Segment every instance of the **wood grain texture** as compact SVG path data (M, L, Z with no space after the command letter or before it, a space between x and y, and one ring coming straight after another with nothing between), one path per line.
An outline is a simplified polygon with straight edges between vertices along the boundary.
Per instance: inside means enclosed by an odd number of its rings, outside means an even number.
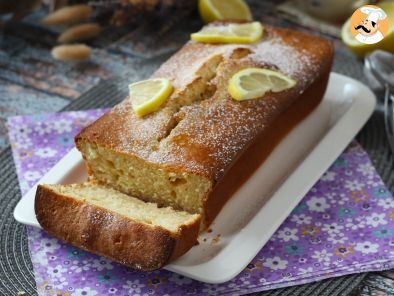
M23 31L23 25L19 29L15 28L10 34L3 34L0 39L0 78L13 82L20 85L67 98L75 99L103 79L107 79L114 75L123 75L132 65L136 59L126 55L114 54L107 50L98 48L93 49L92 56L88 61L81 63L63 62L54 60L51 56L50 52L53 45L51 39L53 34L42 34L44 37L44 41L25 39L19 36L19 32ZM35 35L41 36L38 30Z
M43 93L34 89L21 86L17 84L0 79L0 151L8 146L6 123L8 117L18 115L34 114L52 112L55 110L59 110L69 103L68 99L54 95Z
M147 19L141 26L134 31L124 35L123 37L113 43L109 48L112 50L121 54L126 54L146 59L160 56L164 54L169 54L180 48L190 37L190 32L195 32L204 25L199 19L196 11L193 11L191 16L189 11L183 11L176 15L158 20Z

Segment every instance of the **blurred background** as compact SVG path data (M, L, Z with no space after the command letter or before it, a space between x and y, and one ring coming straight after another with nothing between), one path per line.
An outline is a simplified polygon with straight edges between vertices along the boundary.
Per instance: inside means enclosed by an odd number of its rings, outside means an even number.
M244 19L249 16L231 5L231 1L218 1L221 15L212 15L208 8L194 0L100 0L94 1L72 0L0 0L0 149L7 147L5 124L6 118L13 115L57 111L98 83L102 79L107 79L115 75L119 76L132 75L136 67L141 67L140 77L148 76L152 70L189 39L190 32L198 31L205 22L221 18ZM342 52L341 59L349 59L361 62L365 55L381 47L380 45L367 46L353 43L349 30L341 29L357 7L366 4L383 5L393 10L393 1L366 1L330 0L246 1L253 18L264 23L306 31L324 36L333 40L337 51ZM391 19L391 36L385 47L385 51L394 51L393 28Z

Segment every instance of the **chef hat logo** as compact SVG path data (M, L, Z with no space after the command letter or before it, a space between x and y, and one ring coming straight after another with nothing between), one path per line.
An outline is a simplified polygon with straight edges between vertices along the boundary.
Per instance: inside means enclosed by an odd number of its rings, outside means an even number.
M366 44L374 44L379 42L383 40L387 33L389 26L389 18L385 11L381 8L377 6L371 5L366 5L357 9L353 14L350 20L350 30L355 39L359 42Z
M365 6L360 8L361 12L362 12L367 15L367 16L366 20L375 22L376 23L380 20L386 19L387 15L382 8L376 8Z

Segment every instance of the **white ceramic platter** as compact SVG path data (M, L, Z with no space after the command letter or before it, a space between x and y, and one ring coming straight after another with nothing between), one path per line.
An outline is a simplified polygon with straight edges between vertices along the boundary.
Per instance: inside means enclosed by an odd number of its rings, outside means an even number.
M239 190L232 197L212 224L212 233L202 233L199 238L200 245L194 247L186 254L164 268L197 280L209 283L221 283L231 279L241 272L261 249L293 209L319 178L342 152L371 115L375 106L375 98L372 92L358 81L335 73L331 73L328 87L322 103L281 142L265 162ZM85 168L80 153L73 149L37 183L51 184L56 183L69 183L80 182L86 179ZM35 217L34 209L35 185L20 201L14 211L15 220L25 224L40 227Z

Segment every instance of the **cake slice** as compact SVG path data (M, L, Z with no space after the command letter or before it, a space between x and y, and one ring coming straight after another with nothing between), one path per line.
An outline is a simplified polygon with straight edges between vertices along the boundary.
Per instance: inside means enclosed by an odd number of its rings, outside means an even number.
M94 183L83 183L85 184L61 185L39 185L36 193L35 210L37 219L41 226L50 234L66 242L90 252L110 258L122 264L138 269L147 271L157 269L185 253L196 243L200 224L200 216L181 211L177 211L169 207L159 208L155 203L147 203L105 186Z
M284 136L319 104L325 91L332 63L333 47L329 41L297 31L265 26L263 40L253 44L210 44L189 42L158 69L152 77L169 79L174 90L161 109L142 118L136 117L129 97L76 136L76 144L87 164L89 174L100 182L141 199L202 215L202 229L210 224L231 195L264 160ZM290 89L276 93L269 92L260 98L240 102L232 99L227 90L229 80L236 72L249 67L254 67L274 70L296 81L296 85Z

